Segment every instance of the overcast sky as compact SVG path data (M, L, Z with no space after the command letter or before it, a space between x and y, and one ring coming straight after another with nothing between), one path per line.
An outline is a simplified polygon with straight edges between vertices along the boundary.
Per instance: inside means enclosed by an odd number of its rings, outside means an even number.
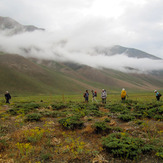
M25 33L9 37L4 35L0 35L0 48L6 52L19 54L24 56L63 61L67 61L84 64L94 67L103 68L111 68L123 71L126 71L126 67L132 67L138 72L146 72L154 70L163 70L163 60L137 59L124 56L118 54L112 57L104 56L103 54L99 55L95 55L93 48L99 46L108 47L114 45L119 45L131 48L135 48L156 56L163 58L163 0L0 0L0 16L9 17L24 25L33 25L42 28L46 28L45 32L40 31L31 33ZM28 49L29 53L25 53L24 49Z
M14 19L20 23L24 25L34 25L41 28L44 28L48 31L53 32L56 38L59 37L65 39L66 37L73 38L69 45L69 49L73 43L73 48L79 46L79 41L82 49L85 46L94 46L101 45L106 46L115 45L119 45L132 48L136 48L144 51L159 57L163 58L163 0L0 0L0 16L10 17Z

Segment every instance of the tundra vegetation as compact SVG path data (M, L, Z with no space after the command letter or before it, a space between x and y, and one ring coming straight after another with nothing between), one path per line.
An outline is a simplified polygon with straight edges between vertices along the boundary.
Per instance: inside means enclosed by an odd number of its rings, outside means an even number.
M58 96L39 96L17 97L13 97L10 105L5 105L4 97L0 97L0 162L9 163L25 162L34 163L54 162L58 163L62 162L69 163L79 163L105 163L110 162L115 163L126 162L130 163L135 162L159 163L163 161L163 101L157 102L153 94L132 94L126 101L121 102L119 95L113 94L108 96L106 104L88 102L88 104L84 103L84 100L82 96ZM100 101L100 97L98 97L98 101Z

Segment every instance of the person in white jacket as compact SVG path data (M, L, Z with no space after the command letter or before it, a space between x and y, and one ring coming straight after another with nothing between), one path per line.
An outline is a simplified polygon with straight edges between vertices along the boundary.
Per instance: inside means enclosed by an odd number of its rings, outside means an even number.
M101 97L102 99L102 103L105 104L106 104L106 100L107 96L106 90L102 89Z

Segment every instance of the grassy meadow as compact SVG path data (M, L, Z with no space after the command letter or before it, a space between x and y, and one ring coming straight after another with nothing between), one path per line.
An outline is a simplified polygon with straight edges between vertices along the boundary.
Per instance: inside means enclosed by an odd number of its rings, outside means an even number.
M0 162L7 163L42 163L46 162L65 163L133 163L137 162L150 163L159 163L163 162L163 102L162 98L159 102L156 101L154 93L129 93L129 96L125 102L121 102L120 95L119 93L108 93L107 102L105 105L101 103L100 95L97 96L98 103L92 101L92 97L90 93L89 103L87 105L84 101L83 95L57 95L21 96L12 96L11 103L10 104L6 104L3 96L0 97Z

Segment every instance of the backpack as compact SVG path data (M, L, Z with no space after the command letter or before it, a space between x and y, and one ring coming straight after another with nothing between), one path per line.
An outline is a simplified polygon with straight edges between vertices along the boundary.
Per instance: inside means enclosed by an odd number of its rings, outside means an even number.
M125 98L126 96L126 91L124 89L121 93L121 98Z
M97 92L95 90L94 95L95 93L95 97L97 97Z
M163 95L159 93L159 97L161 97Z
M83 95L84 99L86 97L86 93L84 93Z

